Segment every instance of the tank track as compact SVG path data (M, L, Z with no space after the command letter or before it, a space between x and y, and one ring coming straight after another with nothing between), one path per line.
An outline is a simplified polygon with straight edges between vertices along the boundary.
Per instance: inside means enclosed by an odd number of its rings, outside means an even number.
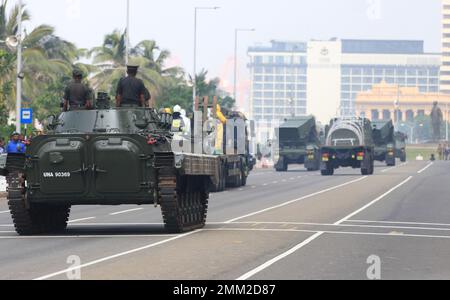
M30 204L28 208L26 202L26 195L25 180L23 174L15 172L10 174L7 179L8 185L7 198L10 211L16 231L20 235L31 235L60 232L66 230L70 212L70 206L61 206L41 204Z
M158 176L159 198L159 203L162 209L162 213L166 230L170 233L180 233L187 232L203 228L205 226L208 206L208 194L202 189L195 188L198 183L194 182L195 178L177 176L174 167L164 167L159 169Z

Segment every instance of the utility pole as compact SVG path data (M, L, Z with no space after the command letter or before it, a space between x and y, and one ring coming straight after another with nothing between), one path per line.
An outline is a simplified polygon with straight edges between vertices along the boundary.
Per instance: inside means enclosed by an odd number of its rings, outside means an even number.
M127 0L126 17L126 29L125 44L126 42L125 48L126 46L125 55L125 65L127 66L129 63L130 42L130 35L129 31L130 27L130 0Z
M18 0L18 4L19 12L17 16L18 31L17 34L18 43L17 50L17 78L16 89L17 87L16 96L16 131L21 134L21 121L22 99L22 82L23 78L22 69L22 21L23 7L22 0Z
M221 8L219 7L195 7L194 20L194 54L193 65L194 63L193 70L193 78L192 76L193 84L193 112L195 112L195 102L197 95L197 84L196 82L197 70L197 22L198 10L216 10Z

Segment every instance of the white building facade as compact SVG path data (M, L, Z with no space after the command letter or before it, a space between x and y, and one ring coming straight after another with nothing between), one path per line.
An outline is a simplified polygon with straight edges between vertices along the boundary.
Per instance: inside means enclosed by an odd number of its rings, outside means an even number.
M250 105L253 120L279 121L286 117L294 115L315 115L318 120L323 123L328 123L330 119L338 115L351 116L355 114L355 101L359 92L371 90L374 84L385 82L407 87L418 87L421 92L440 92L440 78L441 54L425 53L423 41L346 40L333 39L329 41L291 42L272 41L270 47L253 47L249 49L251 79L252 85Z

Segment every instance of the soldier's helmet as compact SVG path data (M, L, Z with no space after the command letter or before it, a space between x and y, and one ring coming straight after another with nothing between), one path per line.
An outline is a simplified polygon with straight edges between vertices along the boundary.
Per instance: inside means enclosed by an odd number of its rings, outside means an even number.
M181 113L182 110L180 106L179 105L175 105L177 106L174 106L173 111L173 113Z
M73 77L83 77L83 75L82 71L78 69L74 69L72 73Z

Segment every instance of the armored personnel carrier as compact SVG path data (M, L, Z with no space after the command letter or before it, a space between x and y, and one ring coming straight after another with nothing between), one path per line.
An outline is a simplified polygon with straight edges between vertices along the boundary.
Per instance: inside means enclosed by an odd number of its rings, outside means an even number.
M49 119L48 132L31 140L24 155L2 155L0 159L0 174L7 177L8 189L7 198L12 217L17 233L21 235L30 235L61 232L66 229L71 207L75 205L160 205L166 229L173 234L198 229L205 225L208 205L209 189L219 166L217 158L212 156L173 153L171 148L172 136L170 129L172 121L170 115L157 114L154 109L134 107L110 109L104 94L100 96L96 109L65 112Z
M396 166L395 140L394 133L395 132L394 127L392 120L389 121L380 121L372 122L373 128L373 135L375 146L374 155L376 161L385 162L387 166Z
M312 115L307 117L297 117L285 120L285 121L276 132L279 145L279 152L274 154L276 162L275 167L276 171L281 172L286 172L288 169L290 164L304 164L306 169L309 171L316 171L320 169L320 148L321 144L315 118Z
M371 123L368 119L362 118L334 118L330 123L326 131L326 143L321 149L321 172L323 176L333 176L335 170L341 167L345 167L360 168L363 175L372 175L374 172L374 144L372 134L372 128Z

